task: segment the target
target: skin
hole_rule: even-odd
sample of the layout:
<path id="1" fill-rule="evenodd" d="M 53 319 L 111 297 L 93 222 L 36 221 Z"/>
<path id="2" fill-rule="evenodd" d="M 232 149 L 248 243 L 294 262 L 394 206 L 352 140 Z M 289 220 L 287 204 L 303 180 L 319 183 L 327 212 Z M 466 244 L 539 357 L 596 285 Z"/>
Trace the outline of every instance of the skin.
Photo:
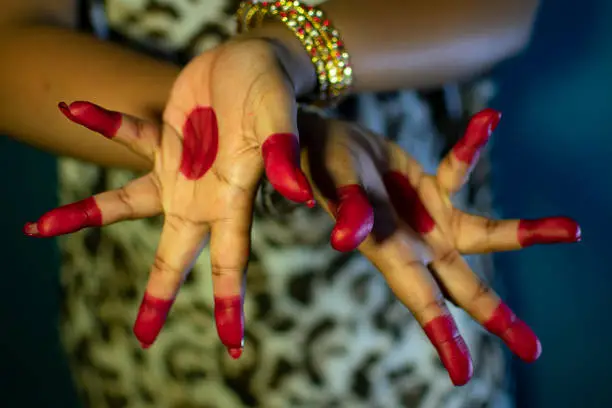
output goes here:
<path id="1" fill-rule="evenodd" d="M 190 266 L 210 234 L 217 326 L 221 339 L 234 357 L 242 347 L 243 329 L 242 305 L 244 273 L 248 256 L 252 201 L 255 189 L 263 170 L 279 192 L 289 199 L 313 205 L 312 191 L 298 163 L 299 144 L 308 131 L 298 132 L 295 98 L 314 90 L 314 69 L 300 44 L 284 27 L 272 23 L 197 57 L 179 76 L 175 67 L 52 25 L 69 26 L 72 17 L 58 17 L 70 4 L 59 0 L 52 6 L 38 0 L 8 3 L 0 20 L 0 51 L 7 62 L 0 69 L 0 130 L 45 149 L 107 165 L 154 170 L 120 189 L 100 194 L 73 207 L 54 210 L 24 228 L 33 236 L 53 236 L 81 228 L 165 213 L 166 221 L 143 301 L 135 332 L 145 347 L 153 343 Z M 322 6 L 339 29 L 352 55 L 356 79 L 354 92 L 430 86 L 475 75 L 496 62 L 517 52 L 526 43 L 536 5 L 534 1 L 502 2 L 468 1 L 464 2 L 436 1 L 430 6 L 397 0 L 387 2 L 383 8 L 368 1 L 332 0 Z M 377 260 L 380 255 L 368 254 L 427 330 L 429 322 L 447 315 L 442 307 L 427 307 L 431 289 L 412 262 L 439 262 L 443 271 L 447 263 L 457 263 L 455 255 L 437 257 L 450 230 L 445 224 L 451 216 L 442 209 L 449 199 L 430 183 L 416 182 L 418 165 L 405 164 L 414 175 L 401 166 L 378 171 L 383 180 L 405 183 L 396 173 L 407 179 L 412 187 L 392 194 L 427 196 L 428 200 L 412 200 L 416 207 L 427 201 L 427 211 L 436 224 L 431 231 L 424 231 L 425 216 L 416 218 L 417 231 L 401 218 L 402 226 L 414 234 L 375 238 L 377 208 L 367 198 L 355 171 L 347 178 L 346 167 L 332 173 L 332 194 L 324 194 L 324 202 L 333 201 L 338 221 L 331 238 L 336 249 L 368 248 L 373 238 L 388 258 Z M 544 232 L 541 224 L 524 222 L 534 243 L 543 237 L 565 238 L 552 221 Z M 76 130 L 49 108 L 59 100 L 93 100 L 99 105 L 60 105 L 69 119 L 84 126 Z M 199 125 L 185 127 L 192 112 L 212 110 L 192 121 Z M 391 149 L 399 164 L 410 161 L 398 151 Z M 409 297 L 403 286 L 407 281 L 415 284 Z M 343 161 L 341 152 L 333 159 L 332 169 Z M 217 118 L 218 138 L 213 137 L 213 116 Z M 425 244 L 412 238 L 422 230 Z M 465 177 L 469 171 L 455 172 L 450 177 Z M 92 137 L 92 130 L 106 135 L 106 139 Z M 401 268 L 409 270 L 396 280 L 395 273 Z M 461 159 L 450 157 L 452 170 Z M 383 13 L 372 21 L 373 8 Z M 382 36 L 363 35 L 367 32 L 386 33 Z M 37 112 L 37 121 L 31 122 L 31 112 Z M 459 384 L 466 377 L 454 373 Z M 446 29 L 430 30 L 433 23 Z M 506 237 L 509 247 L 517 245 Z M 444 191 L 444 177 L 438 189 Z M 406 263 L 407 253 L 415 256 Z M 394 61 L 391 67 L 381 61 Z"/>
<path id="2" fill-rule="evenodd" d="M 3 2 L 0 17 L 0 50 L 4 63 L 0 65 L 0 132 L 44 150 L 107 166 L 149 171 L 151 163 L 124 146 L 98 137 L 86 128 L 71 126 L 54 108 L 59 101 L 87 100 L 141 118 L 158 121 L 164 109 L 170 90 L 180 71 L 180 67 L 74 31 L 77 19 L 76 0 L 22 0 Z M 334 25 L 340 29 L 351 56 L 355 75 L 355 92 L 430 87 L 478 75 L 496 63 L 519 52 L 528 41 L 537 5 L 536 0 L 519 0 L 511 2 L 494 2 L 483 0 L 387 1 L 384 8 L 367 0 L 332 0 L 323 4 L 323 8 Z M 314 72 L 298 41 L 282 26 L 270 24 L 248 35 L 277 39 L 282 45 L 278 51 L 282 56 L 283 64 L 299 92 L 306 92 L 314 86 Z M 36 112 L 37 120 L 31 121 L 32 112 Z M 391 66 L 381 61 L 393 61 Z"/>
<path id="3" fill-rule="evenodd" d="M 314 189 L 314 194 L 331 215 L 342 221 L 343 235 L 350 244 L 360 243 L 358 248 L 381 272 L 398 299 L 410 309 L 437 351 L 453 383 L 459 386 L 468 382 L 474 372 L 470 354 L 444 301 L 443 294 L 467 312 L 486 329 L 500 337 L 515 354 L 527 362 L 535 361 L 541 353 L 541 345 L 536 336 L 467 265 L 461 255 L 521 249 L 529 245 L 579 242 L 580 229 L 577 223 L 565 217 L 554 217 L 537 220 L 515 220 L 497 221 L 464 213 L 452 207 L 450 198 L 466 181 L 478 155 L 499 119 L 499 113 L 486 109 L 472 118 L 464 137 L 442 162 L 436 175 L 425 174 L 420 166 L 395 145 L 351 124 L 325 120 L 311 113 L 302 117 L 309 136 L 302 141 L 302 161 L 305 173 Z M 166 224 L 134 330 L 143 347 L 149 347 L 159 334 L 182 281 L 205 238 L 204 234 L 198 235 L 194 228 L 211 232 L 211 250 L 215 297 L 215 318 L 219 336 L 233 358 L 242 354 L 244 329 L 244 287 L 235 293 L 227 280 L 235 276 L 224 271 L 247 264 L 221 264 L 230 256 L 218 257 L 219 241 L 228 237 L 215 237 L 215 223 L 226 218 L 202 212 L 185 196 L 178 202 L 166 190 L 176 188 L 178 182 L 198 183 L 210 204 L 224 198 L 207 189 L 206 181 L 218 178 L 211 172 L 196 181 L 176 179 L 180 164 L 177 158 L 176 171 L 153 173 L 128 185 L 119 191 L 107 192 L 89 199 L 102 215 L 102 224 L 166 213 Z M 45 236 L 71 232 L 90 225 L 81 207 L 71 204 L 49 212 L 30 226 L 32 234 L 46 229 Z M 122 125 L 113 140 L 125 142 L 137 140 L 138 146 L 144 146 L 144 140 L 129 136 L 129 129 L 147 129 L 151 124 L 127 125 L 135 120 L 123 115 Z M 164 158 L 164 163 L 155 162 L 155 168 L 167 169 L 172 156 L 181 157 L 167 142 L 153 156 Z M 248 242 L 236 242 L 231 239 L 236 256 L 248 256 Z M 235 190 L 220 210 L 236 205 L 239 196 Z M 185 246 L 185 235 L 192 240 L 191 251 L 181 252 Z M 171 134 L 171 142 L 177 139 L 175 134 Z M 60 226 L 51 232 L 49 226 Z"/>
<path id="4" fill-rule="evenodd" d="M 461 255 L 514 250 L 537 244 L 571 243 L 580 241 L 580 228 L 576 222 L 566 217 L 552 217 L 536 220 L 493 220 L 465 213 L 452 207 L 450 197 L 464 185 L 479 156 L 501 116 L 498 112 L 487 109 L 472 117 L 464 136 L 442 161 L 435 175 L 426 174 L 421 166 L 392 143 L 382 141 L 370 132 L 342 122 L 325 125 L 326 132 L 319 132 L 304 142 L 303 161 L 320 203 L 331 203 L 326 207 L 332 216 L 336 214 L 335 197 L 337 187 L 357 182 L 367 190 L 367 197 L 374 210 L 374 224 L 371 233 L 358 248 L 381 272 L 395 294 L 412 312 L 435 348 L 454 385 L 464 385 L 474 373 L 470 354 L 444 301 L 444 295 L 468 313 L 487 330 L 501 338 L 513 353 L 526 362 L 536 361 L 541 352 L 541 344 L 531 329 L 514 314 L 489 287 L 472 272 Z M 316 117 L 304 118 L 304 126 L 317 127 Z"/>

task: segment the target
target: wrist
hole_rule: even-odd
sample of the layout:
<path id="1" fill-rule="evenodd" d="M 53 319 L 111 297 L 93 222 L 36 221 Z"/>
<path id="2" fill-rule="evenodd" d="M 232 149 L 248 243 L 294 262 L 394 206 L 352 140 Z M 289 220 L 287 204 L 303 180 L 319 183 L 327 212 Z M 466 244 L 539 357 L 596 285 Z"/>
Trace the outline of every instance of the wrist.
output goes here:
<path id="1" fill-rule="evenodd" d="M 249 31 L 238 35 L 239 39 L 262 39 L 267 41 L 272 48 L 279 63 L 285 72 L 293 86 L 296 96 L 300 97 L 311 94 L 317 89 L 317 81 L 316 72 L 309 55 L 301 43 L 290 30 L 286 28 L 284 24 L 280 22 L 271 20 L 260 26 Z"/>

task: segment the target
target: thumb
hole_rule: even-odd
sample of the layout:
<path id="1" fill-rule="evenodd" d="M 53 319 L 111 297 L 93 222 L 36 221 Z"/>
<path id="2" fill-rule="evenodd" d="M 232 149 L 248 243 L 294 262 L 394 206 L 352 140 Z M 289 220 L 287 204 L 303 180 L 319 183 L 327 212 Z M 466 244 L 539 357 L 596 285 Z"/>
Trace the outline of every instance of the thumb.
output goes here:
<path id="1" fill-rule="evenodd" d="M 297 202 L 306 203 L 310 208 L 315 205 L 313 191 L 308 180 L 300 166 L 300 152 L 299 135 L 297 125 L 297 105 L 291 85 L 279 68 L 277 72 L 270 72 L 265 75 L 266 90 L 257 107 L 260 112 L 256 120 L 256 134 L 260 142 L 266 175 L 272 186 L 287 199 Z"/>

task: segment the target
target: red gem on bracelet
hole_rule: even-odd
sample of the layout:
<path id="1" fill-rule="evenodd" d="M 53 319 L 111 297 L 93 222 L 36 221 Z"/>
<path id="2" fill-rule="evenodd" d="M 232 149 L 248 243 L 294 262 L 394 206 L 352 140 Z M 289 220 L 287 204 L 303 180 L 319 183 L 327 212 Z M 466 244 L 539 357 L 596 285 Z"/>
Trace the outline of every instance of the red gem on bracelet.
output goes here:
<path id="1" fill-rule="evenodd" d="M 277 7 L 281 7 L 282 3 L 281 5 L 281 2 L 276 2 L 275 5 Z"/>
<path id="2" fill-rule="evenodd" d="M 329 24 L 329 20 L 324 20 L 323 23 L 324 26 L 329 26 L 330 22 Z"/>

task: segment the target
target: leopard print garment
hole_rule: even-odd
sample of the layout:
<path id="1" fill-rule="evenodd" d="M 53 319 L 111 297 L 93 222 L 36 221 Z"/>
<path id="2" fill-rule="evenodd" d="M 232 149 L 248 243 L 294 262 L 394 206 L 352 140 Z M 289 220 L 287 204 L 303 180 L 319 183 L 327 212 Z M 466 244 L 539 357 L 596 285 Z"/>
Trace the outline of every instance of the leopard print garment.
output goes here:
<path id="1" fill-rule="evenodd" d="M 242 358 L 234 362 L 219 342 L 214 326 L 208 252 L 203 253 L 183 287 L 161 335 L 152 349 L 142 351 L 131 330 L 160 232 L 160 219 L 127 222 L 101 229 L 84 231 L 61 238 L 65 305 L 62 335 L 85 407 L 167 408 L 310 407 L 426 408 L 511 407 L 511 402 L 504 388 L 505 368 L 500 345 L 452 304 L 451 309 L 472 352 L 475 365 L 475 377 L 466 387 L 454 388 L 436 354 L 409 312 L 394 298 L 380 274 L 357 253 L 343 254 L 333 251 L 328 243 L 331 221 L 323 212 L 300 207 L 288 215 L 269 213 L 285 203 L 266 188 L 260 190 L 253 232 L 253 255 L 249 268 L 246 304 L 246 344 Z M 232 14 L 238 2 L 227 0 L 108 0 L 104 6 L 93 3 L 90 14 L 98 35 L 117 41 L 137 42 L 138 47 L 181 61 L 226 39 L 234 28 Z M 462 89 L 455 87 L 425 95 L 409 92 L 367 95 L 345 102 L 339 113 L 397 141 L 429 170 L 434 170 L 442 154 L 452 145 L 464 127 L 466 115 L 483 107 L 493 91 L 490 83 L 484 81 Z M 60 162 L 61 200 L 65 204 L 124 184 L 135 175 L 125 171 L 106 170 L 65 158 Z M 486 159 L 481 160 L 469 188 L 455 200 L 459 207 L 486 213 L 489 208 Z M 491 270 L 489 257 L 474 257 L 468 261 L 482 275 Z"/>

